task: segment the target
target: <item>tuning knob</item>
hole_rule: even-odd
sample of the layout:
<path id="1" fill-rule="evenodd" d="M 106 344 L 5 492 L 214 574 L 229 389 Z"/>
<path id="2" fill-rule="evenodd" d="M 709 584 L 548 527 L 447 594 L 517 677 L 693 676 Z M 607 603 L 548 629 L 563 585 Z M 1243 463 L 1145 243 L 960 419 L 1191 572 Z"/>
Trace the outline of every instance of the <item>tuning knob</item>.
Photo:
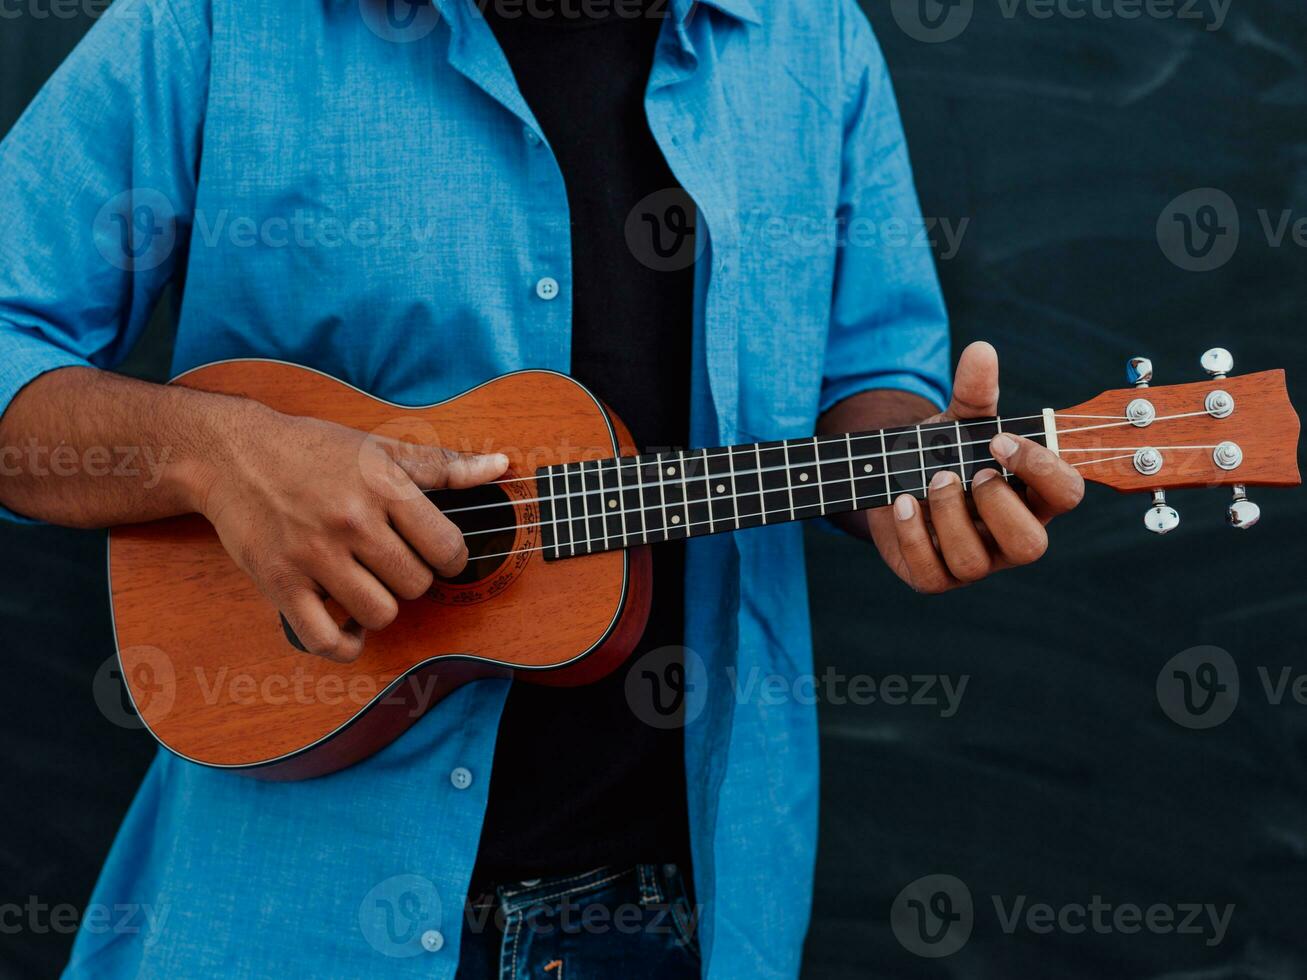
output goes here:
<path id="1" fill-rule="evenodd" d="M 1233 356 L 1227 349 L 1217 347 L 1207 350 L 1200 358 L 1201 365 L 1207 374 L 1215 379 L 1224 379 L 1233 369 Z"/>
<path id="2" fill-rule="evenodd" d="M 1165 534 L 1175 529 L 1180 524 L 1180 517 L 1177 511 L 1166 503 L 1166 498 L 1164 490 L 1155 490 L 1153 494 L 1153 506 L 1144 514 L 1144 525 L 1150 531 L 1157 534 Z"/>
<path id="3" fill-rule="evenodd" d="M 1126 363 L 1126 374 L 1128 382 L 1139 388 L 1147 388 L 1153 377 L 1153 367 L 1150 359 L 1140 356 L 1133 356 Z"/>
<path id="4" fill-rule="evenodd" d="M 1246 488 L 1242 485 L 1235 485 L 1233 489 L 1234 496 L 1227 512 L 1229 524 L 1233 527 L 1240 529 L 1248 529 L 1254 526 L 1260 519 L 1260 507 L 1246 497 Z"/>

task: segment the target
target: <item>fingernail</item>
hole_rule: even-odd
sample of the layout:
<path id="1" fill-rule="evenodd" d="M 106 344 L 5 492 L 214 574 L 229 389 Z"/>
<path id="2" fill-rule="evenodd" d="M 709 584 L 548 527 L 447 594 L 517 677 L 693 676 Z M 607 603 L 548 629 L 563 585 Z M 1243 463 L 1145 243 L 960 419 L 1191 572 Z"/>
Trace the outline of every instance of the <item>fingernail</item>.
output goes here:
<path id="1" fill-rule="evenodd" d="M 1006 434 L 999 433 L 991 442 L 991 446 L 996 456 L 1007 458 L 1014 454 L 1018 448 L 1016 441 Z"/>
<path id="2" fill-rule="evenodd" d="M 978 471 L 972 479 L 972 485 L 973 489 L 978 486 L 994 478 L 999 475 L 997 471 L 986 468 Z"/>
<path id="3" fill-rule="evenodd" d="M 915 499 L 908 495 L 902 495 L 895 500 L 893 507 L 894 513 L 896 518 L 901 521 L 909 520 L 913 517 L 915 510 Z"/>
<path id="4" fill-rule="evenodd" d="M 950 470 L 939 470 L 933 477 L 930 482 L 929 486 L 931 490 L 938 490 L 943 488 L 958 481 L 958 476 Z"/>
<path id="5" fill-rule="evenodd" d="M 500 468 L 506 468 L 509 463 L 508 457 L 502 453 L 493 453 L 485 457 L 488 463 Z"/>

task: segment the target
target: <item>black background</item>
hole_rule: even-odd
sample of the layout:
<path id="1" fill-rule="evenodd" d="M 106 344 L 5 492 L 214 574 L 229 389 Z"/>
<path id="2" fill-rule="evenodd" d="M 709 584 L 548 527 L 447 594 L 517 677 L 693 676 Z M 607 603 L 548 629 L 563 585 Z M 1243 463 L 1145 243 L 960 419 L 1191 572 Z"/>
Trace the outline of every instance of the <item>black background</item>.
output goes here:
<path id="1" fill-rule="evenodd" d="M 1092 486 L 1084 508 L 1055 525 L 1053 551 L 1040 565 L 946 597 L 918 597 L 896 583 L 868 547 L 815 531 L 809 549 L 818 662 L 846 674 L 969 677 L 956 715 L 925 705 L 822 703 L 823 809 L 816 901 L 804 976 L 826 980 L 887 977 L 1307 977 L 1302 918 L 1307 909 L 1307 706 L 1267 698 L 1257 670 L 1307 672 L 1301 636 L 1307 617 L 1307 497 L 1299 490 L 1254 492 L 1266 516 L 1246 535 L 1223 527 L 1224 491 L 1173 493 L 1183 526 L 1161 540 L 1143 531 L 1144 501 Z M 1300 0 L 1234 0 L 1220 26 L 1209 2 L 1135 17 L 1128 0 L 1055 6 L 959 0 L 952 16 L 972 18 L 956 38 L 929 43 L 912 24 L 917 1 L 869 6 L 898 89 L 926 216 L 967 226 L 960 251 L 938 259 L 959 346 L 975 338 L 994 341 L 1003 359 L 1005 413 L 1072 404 L 1122 382 L 1122 361 L 1133 352 L 1152 356 L 1160 383 L 1199 379 L 1198 354 L 1216 344 L 1234 351 L 1237 373 L 1285 366 L 1296 404 L 1307 407 L 1307 248 L 1268 241 L 1259 212 L 1307 219 L 1307 13 Z M 94 701 L 92 679 L 112 651 L 101 534 L 0 526 L 0 623 L 4 670 L 0 693 L 0 902 L 84 905 L 115 830 L 153 751 L 149 736 L 110 725 Z M 1224 941 L 1169 932 L 1003 930 L 993 899 L 1030 904 L 1235 905 Z M 63 19 L 38 2 L 7 6 L 0 22 L 0 132 L 4 132 L 91 21 L 85 14 Z M 971 940 L 953 956 L 928 960 L 907 950 L 890 927 L 890 907 L 902 888 L 925 874 L 952 874 L 969 888 L 977 911 Z M 1242 696 L 1228 721 L 1202 732 L 1178 725 L 1160 710 L 1154 684 L 1168 659 L 1194 645 L 1218 645 L 1238 662 Z M 1217 188 L 1233 200 L 1242 226 L 1234 257 L 1214 271 L 1185 271 L 1160 246 L 1156 227 L 1173 199 L 1196 188 Z M 0 976 L 50 976 L 64 963 L 71 935 L 27 930 L 0 939 Z M 154 379 L 167 374 L 168 334 L 155 329 L 128 369 Z"/>

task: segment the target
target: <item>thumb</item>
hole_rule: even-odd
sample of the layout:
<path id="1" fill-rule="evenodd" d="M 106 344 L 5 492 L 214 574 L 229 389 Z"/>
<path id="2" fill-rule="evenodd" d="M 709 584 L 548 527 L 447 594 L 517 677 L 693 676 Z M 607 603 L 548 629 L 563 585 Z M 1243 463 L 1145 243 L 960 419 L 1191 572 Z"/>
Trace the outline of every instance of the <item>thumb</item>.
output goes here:
<path id="1" fill-rule="evenodd" d="M 991 344 L 979 340 L 969 345 L 962 353 L 955 374 L 952 397 L 946 415 L 955 419 L 985 417 L 997 414 L 999 393 L 999 369 L 997 352 Z"/>
<path id="2" fill-rule="evenodd" d="M 503 475 L 509 465 L 508 457 L 501 453 L 479 454 L 467 454 L 441 448 L 408 444 L 396 444 L 392 451 L 392 457 L 398 465 L 420 489 L 464 489 L 486 483 Z"/>

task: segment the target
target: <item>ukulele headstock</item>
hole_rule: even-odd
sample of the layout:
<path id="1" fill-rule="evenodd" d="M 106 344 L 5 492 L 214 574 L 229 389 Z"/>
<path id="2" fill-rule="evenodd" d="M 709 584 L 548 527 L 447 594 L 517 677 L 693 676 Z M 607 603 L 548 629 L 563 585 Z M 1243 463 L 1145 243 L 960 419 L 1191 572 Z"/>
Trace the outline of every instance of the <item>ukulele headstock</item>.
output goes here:
<path id="1" fill-rule="evenodd" d="M 1301 483 L 1297 461 L 1299 419 L 1289 399 L 1283 369 L 1230 378 L 1234 358 L 1221 347 L 1206 351 L 1201 360 L 1210 380 L 1170 386 L 1152 386 L 1152 363 L 1138 356 L 1127 361 L 1127 377 L 1135 387 L 1104 392 L 1094 399 L 1055 413 L 1059 453 L 1089 480 L 1126 492 L 1152 492 L 1155 500 L 1145 516 L 1145 526 L 1157 533 L 1166 533 L 1179 524 L 1179 514 L 1165 502 L 1165 491 L 1176 488 L 1231 487 L 1235 496 L 1226 513 L 1231 526 L 1250 528 L 1261 514 L 1257 505 L 1247 499 L 1247 486 L 1293 487 Z"/>

